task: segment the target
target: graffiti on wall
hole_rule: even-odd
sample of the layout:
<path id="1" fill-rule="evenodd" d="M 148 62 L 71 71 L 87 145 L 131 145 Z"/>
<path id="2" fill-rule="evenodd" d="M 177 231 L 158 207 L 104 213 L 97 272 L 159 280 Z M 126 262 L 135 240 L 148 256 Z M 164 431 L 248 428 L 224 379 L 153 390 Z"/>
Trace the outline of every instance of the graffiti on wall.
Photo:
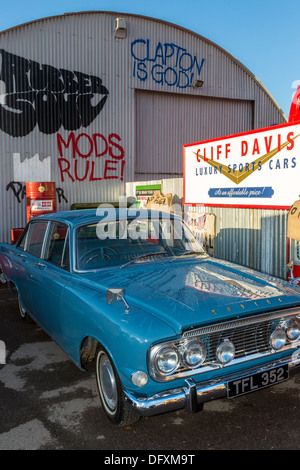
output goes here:
<path id="1" fill-rule="evenodd" d="M 122 145 L 120 136 L 115 133 L 111 133 L 107 136 L 97 133 L 90 135 L 86 133 L 81 133 L 76 135 L 72 131 L 66 140 L 58 133 L 57 136 L 57 144 L 59 156 L 58 161 L 60 176 L 62 183 L 66 180 L 73 182 L 78 181 L 97 181 L 117 179 L 123 180 L 125 161 L 125 151 Z"/>
<path id="2" fill-rule="evenodd" d="M 59 183 L 72 182 L 115 180 L 124 181 L 125 153 L 124 144 L 119 133 L 111 131 L 106 134 L 98 132 L 82 132 L 82 128 L 87 128 L 100 114 L 107 100 L 109 92 L 98 76 L 37 62 L 0 49 L 0 130 L 15 138 L 25 137 L 35 129 L 44 134 L 56 134 L 57 155 L 48 156 L 41 162 L 38 153 L 21 161 L 21 153 L 13 153 L 14 179 L 7 186 L 7 191 L 11 190 L 19 202 L 24 198 L 24 181 L 31 181 L 39 175 L 38 179 L 49 180 L 51 173 L 52 162 L 57 162 Z M 157 84 L 180 89 L 191 87 L 195 79 L 199 77 L 205 62 L 205 58 L 200 59 L 185 48 L 173 43 L 160 42 L 152 43 L 150 39 L 136 39 L 131 44 L 131 54 L 133 61 L 132 75 L 143 82 L 151 81 Z"/>
<path id="3" fill-rule="evenodd" d="M 205 60 L 203 57 L 200 62 L 197 57 L 187 51 L 187 49 L 173 43 L 164 43 L 158 42 L 155 47 L 151 43 L 150 39 L 136 39 L 131 44 L 131 55 L 133 59 L 133 67 L 132 71 L 133 77 L 137 77 L 141 82 L 150 81 L 156 84 L 165 85 L 175 88 L 184 89 L 193 86 L 195 79 L 199 79 Z"/>
<path id="4" fill-rule="evenodd" d="M 19 181 L 11 181 L 11 182 L 7 184 L 6 189 L 7 192 L 11 190 L 18 203 L 21 203 L 24 198 L 25 198 L 26 194 L 26 185 Z M 63 189 L 59 187 L 56 187 L 56 192 L 58 199 L 58 203 L 61 203 L 63 199 L 67 204 L 68 202 Z"/>
<path id="5" fill-rule="evenodd" d="M 22 137 L 28 135 L 37 125 L 41 133 L 50 134 L 57 132 L 63 126 L 64 130 L 72 131 L 89 126 L 94 119 L 99 115 L 107 99 L 109 93 L 99 77 L 76 71 L 72 71 L 43 64 L 27 59 L 0 49 L 1 64 L 0 79 L 0 129 L 13 137 Z M 94 104 L 95 98 L 99 101 Z"/>
<path id="6" fill-rule="evenodd" d="M 74 133 L 78 129 L 87 128 L 100 114 L 106 102 L 109 92 L 99 77 L 36 62 L 0 49 L 0 130 L 15 138 L 26 136 L 35 129 L 45 134 L 56 134 L 57 155 L 49 156 L 41 161 L 38 153 L 21 161 L 21 154 L 17 152 L 13 154 L 14 180 L 7 185 L 7 191 L 11 190 L 20 203 L 24 196 L 24 187 L 22 182 L 40 180 L 47 181 L 51 180 L 51 172 L 52 162 L 57 162 L 60 180 L 55 183 L 63 183 L 67 180 L 71 182 L 98 181 L 116 179 L 123 180 L 125 161 L 125 151 L 119 135 L 114 132 L 104 135 L 100 133 Z M 60 198 L 64 198 L 63 194 L 59 193 Z"/>

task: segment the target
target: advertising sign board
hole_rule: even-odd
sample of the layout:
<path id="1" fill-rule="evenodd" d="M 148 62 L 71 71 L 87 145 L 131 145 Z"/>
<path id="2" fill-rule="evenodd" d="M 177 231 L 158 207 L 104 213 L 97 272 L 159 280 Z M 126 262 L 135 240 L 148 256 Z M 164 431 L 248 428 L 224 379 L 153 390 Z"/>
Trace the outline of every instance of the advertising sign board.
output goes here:
<path id="1" fill-rule="evenodd" d="M 300 123 L 296 123 L 274 126 L 253 131 L 185 145 L 183 149 L 184 204 L 211 206 L 284 209 L 288 210 L 300 193 Z"/>

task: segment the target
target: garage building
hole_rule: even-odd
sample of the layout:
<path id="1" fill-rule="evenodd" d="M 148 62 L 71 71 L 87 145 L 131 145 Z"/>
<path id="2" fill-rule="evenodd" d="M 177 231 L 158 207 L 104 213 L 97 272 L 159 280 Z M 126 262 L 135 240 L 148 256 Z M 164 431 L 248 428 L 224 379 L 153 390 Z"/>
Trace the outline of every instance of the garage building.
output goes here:
<path id="1" fill-rule="evenodd" d="M 181 187 L 183 164 L 183 144 L 251 130 L 286 122 L 283 112 L 258 79 L 240 62 L 224 49 L 198 34 L 168 22 L 130 14 L 97 11 L 74 13 L 42 19 L 12 28 L 0 33 L 0 172 L 1 188 L 0 199 L 1 241 L 11 242 L 11 228 L 22 227 L 26 224 L 26 206 L 25 183 L 32 181 L 51 181 L 56 183 L 57 210 L 66 210 L 76 203 L 116 202 L 126 192 L 126 184 L 136 184 L 140 182 L 163 181 L 166 188 L 170 182 L 172 189 Z M 216 216 L 216 255 L 282 277 L 285 252 L 276 248 L 285 238 L 286 212 L 209 208 Z M 178 188 L 177 199 L 182 197 Z"/>

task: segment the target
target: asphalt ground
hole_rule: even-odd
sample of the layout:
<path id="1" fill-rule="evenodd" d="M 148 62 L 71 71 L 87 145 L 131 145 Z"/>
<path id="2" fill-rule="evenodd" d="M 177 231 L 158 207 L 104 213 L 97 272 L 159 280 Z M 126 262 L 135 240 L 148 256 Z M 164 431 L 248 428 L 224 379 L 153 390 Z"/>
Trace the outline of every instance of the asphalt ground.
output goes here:
<path id="1" fill-rule="evenodd" d="M 24 322 L 19 315 L 16 298 L 6 286 L 0 286 L 0 339 L 5 345 L 5 363 L 0 366 L 0 450 L 101 450 L 103 463 L 125 464 L 132 467 L 142 464 L 192 464 L 206 450 L 300 450 L 300 373 L 282 384 L 231 400 L 223 399 L 206 404 L 200 413 L 190 414 L 183 410 L 140 420 L 137 424 L 124 428 L 118 428 L 109 422 L 102 411 L 96 387 L 93 368 L 86 372 L 80 371 L 68 357 L 39 326 L 32 322 Z M 138 456 L 139 461 L 113 461 L 124 456 Z"/>

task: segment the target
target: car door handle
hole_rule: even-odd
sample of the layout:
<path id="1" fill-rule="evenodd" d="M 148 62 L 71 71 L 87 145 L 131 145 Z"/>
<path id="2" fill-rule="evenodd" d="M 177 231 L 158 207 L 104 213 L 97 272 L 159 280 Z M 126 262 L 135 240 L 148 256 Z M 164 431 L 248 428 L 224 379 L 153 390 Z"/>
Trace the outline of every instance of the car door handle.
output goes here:
<path id="1" fill-rule="evenodd" d="M 17 255 L 18 257 L 23 258 L 27 258 L 27 256 L 21 253 Z"/>
<path id="2" fill-rule="evenodd" d="M 35 266 L 39 267 L 41 269 L 45 269 L 46 267 L 46 265 L 40 262 L 36 262 L 38 263 L 35 263 Z"/>

